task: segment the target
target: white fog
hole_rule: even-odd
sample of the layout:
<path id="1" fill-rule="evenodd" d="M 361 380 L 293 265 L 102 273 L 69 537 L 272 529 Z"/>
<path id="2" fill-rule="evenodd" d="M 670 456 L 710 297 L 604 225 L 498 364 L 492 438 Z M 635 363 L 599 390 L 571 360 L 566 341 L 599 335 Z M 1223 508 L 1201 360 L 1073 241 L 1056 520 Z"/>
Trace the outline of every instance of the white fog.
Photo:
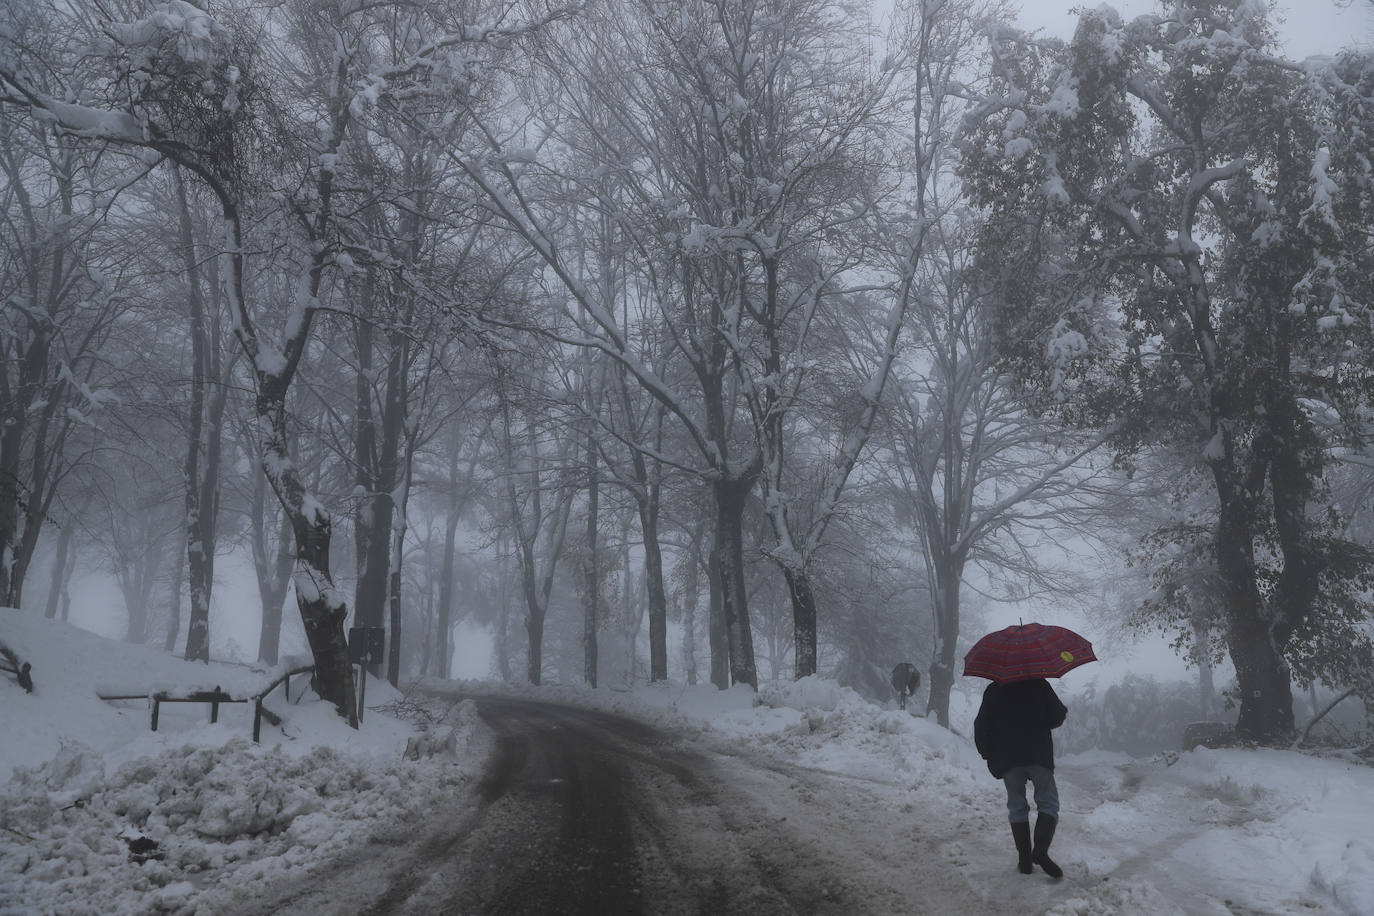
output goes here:
<path id="1" fill-rule="evenodd" d="M 1374 914 L 1374 9 L 1372 0 L 1128 0 L 1105 4 L 944 0 L 0 0 L 0 916 L 332 914 L 840 915 Z"/>

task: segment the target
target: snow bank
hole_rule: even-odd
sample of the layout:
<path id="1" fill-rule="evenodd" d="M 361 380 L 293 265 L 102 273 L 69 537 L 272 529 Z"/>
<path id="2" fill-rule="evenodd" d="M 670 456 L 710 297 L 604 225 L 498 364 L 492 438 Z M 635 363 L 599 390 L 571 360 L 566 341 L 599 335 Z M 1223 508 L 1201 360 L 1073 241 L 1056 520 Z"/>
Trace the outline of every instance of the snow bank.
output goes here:
<path id="1" fill-rule="evenodd" d="M 758 736 L 764 745 L 777 748 L 809 767 L 877 780 L 887 779 L 910 788 L 965 786 L 987 772 L 980 757 L 966 740 L 910 711 L 882 709 L 848 688 L 841 687 L 835 682 L 812 676 L 799 681 L 766 685 L 759 690 L 760 703 L 800 712 L 802 721 L 780 733 L 763 732 Z"/>
<path id="2" fill-rule="evenodd" d="M 0 640 L 31 665 L 35 691 L 22 697 L 12 677 L 0 677 L 0 728 L 6 736 L 22 736 L 22 740 L 8 740 L 0 756 L 0 782 L 8 778 L 14 766 L 35 766 L 53 758 L 64 740 L 80 740 L 108 756 L 129 745 L 129 753 L 148 753 L 158 742 L 148 740 L 150 712 L 147 702 L 122 702 L 118 709 L 100 700 L 97 695 L 145 695 L 168 689 L 210 690 L 218 686 L 234 695 L 247 695 L 266 686 L 274 676 L 266 669 L 227 664 L 186 662 L 153 648 L 113 642 L 83 630 L 30 613 L 0 607 Z M 173 704 L 162 708 L 160 727 L 166 734 L 191 721 L 208 721 L 209 709 L 198 704 Z M 219 716 L 226 741 L 232 732 L 245 733 L 240 721 L 246 711 L 251 736 L 251 705 L 222 705 Z"/>
<path id="3" fill-rule="evenodd" d="M 1176 855 L 1207 863 L 1227 873 L 1249 873 L 1255 864 L 1264 862 L 1262 884 L 1280 889 L 1303 889 L 1299 897 L 1320 901 L 1325 898 L 1347 914 L 1374 914 L 1374 771 L 1366 766 L 1279 750 L 1210 750 L 1203 748 L 1181 757 L 1174 776 L 1205 802 L 1197 811 L 1209 830 L 1183 846 Z"/>
<path id="4" fill-rule="evenodd" d="M 0 915 L 223 912 L 231 901 L 292 879 L 429 811 L 440 797 L 461 811 L 475 803 L 477 776 L 493 745 L 467 696 L 521 696 L 621 713 L 714 742 L 720 753 L 768 754 L 829 775 L 878 798 L 897 821 L 913 819 L 991 912 L 1008 912 L 1006 900 L 1016 899 L 1016 913 L 1092 916 L 1125 913 L 1374 914 L 1374 767 L 1290 751 L 1205 749 L 1146 761 L 1104 751 L 1063 757 L 1056 768 L 1063 807 L 1054 852 L 1068 875 L 1062 883 L 1015 874 L 1002 792 L 967 739 L 909 711 L 880 708 L 834 682 L 819 677 L 724 691 L 672 682 L 621 689 L 436 682 L 423 686 L 452 696 L 423 703 L 370 683 L 364 727 L 355 733 L 323 702 L 274 703 L 286 720 L 253 745 L 249 706 L 225 707 L 214 726 L 201 706 L 171 707 L 156 735 L 148 730 L 146 702 L 119 708 L 91 699 L 97 684 L 250 691 L 271 673 L 241 666 L 190 665 L 153 650 L 116 643 L 14 611 L 0 611 L 0 638 L 33 664 L 37 692 L 27 695 L 9 678 L 0 678 L 0 779 L 14 773 L 0 795 Z M 955 721 L 972 718 L 961 705 Z"/>
<path id="5" fill-rule="evenodd" d="M 252 695 L 275 679 L 276 672 L 246 666 L 187 663 L 149 648 L 118 643 L 23 612 L 0 608 L 0 639 L 34 667 L 35 693 L 26 694 L 7 676 L 0 681 L 0 789 L 0 915 L 216 912 L 216 902 L 268 887 L 314 868 L 376 834 L 426 815 L 440 797 L 464 804 L 492 747 L 471 702 L 434 707 L 408 700 L 384 683 L 370 683 L 363 727 L 355 731 L 312 694 L 288 705 L 277 689 L 270 704 L 285 720 L 280 728 L 264 725 L 262 744 L 251 742 L 252 704 L 223 705 L 215 725 L 202 704 L 163 705 L 158 732 L 150 732 L 147 700 L 112 704 L 96 699 L 97 692 L 141 694 L 164 689 L 180 693 L 219 686 L 234 695 Z"/>

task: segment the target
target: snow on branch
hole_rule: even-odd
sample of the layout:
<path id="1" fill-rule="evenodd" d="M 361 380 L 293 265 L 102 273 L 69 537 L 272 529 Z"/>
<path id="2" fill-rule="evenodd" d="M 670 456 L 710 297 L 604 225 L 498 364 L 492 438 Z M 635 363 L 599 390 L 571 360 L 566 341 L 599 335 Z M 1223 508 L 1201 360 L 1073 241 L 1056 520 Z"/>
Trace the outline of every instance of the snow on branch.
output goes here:
<path id="1" fill-rule="evenodd" d="M 555 8 L 540 18 L 507 25 L 493 23 L 478 25 L 465 25 L 420 47 L 404 61 L 375 75 L 379 80 L 393 82 L 416 72 L 430 70 L 437 67 L 444 52 L 465 45 L 487 45 L 506 48 L 516 39 L 536 32 L 556 22 L 566 19 L 582 10 L 581 4 Z"/>
<path id="2" fill-rule="evenodd" d="M 1339 187 L 1328 174 L 1331 157 L 1330 148 L 1324 145 L 1316 150 L 1310 174 L 1313 183 L 1312 192 L 1312 203 L 1303 213 L 1303 221 L 1311 217 L 1316 217 L 1339 233 L 1340 227 L 1333 210 L 1333 202 L 1339 191 Z"/>
<path id="3" fill-rule="evenodd" d="M 150 70 L 150 62 L 163 54 L 170 47 L 181 61 L 192 64 L 213 64 L 217 56 L 216 44 L 224 40 L 225 30 L 205 11 L 184 0 L 167 0 L 153 5 L 147 17 L 127 23 L 111 23 L 106 26 L 107 33 L 120 47 L 129 51 L 134 59 L 134 69 Z"/>
<path id="4" fill-rule="evenodd" d="M 135 145 L 146 145 L 149 138 L 142 123 L 129 112 L 104 110 L 78 104 L 63 102 L 35 90 L 10 69 L 0 66 L 0 88 L 6 91 L 0 100 L 28 107 L 34 118 L 64 132 L 90 139 L 99 139 Z"/>

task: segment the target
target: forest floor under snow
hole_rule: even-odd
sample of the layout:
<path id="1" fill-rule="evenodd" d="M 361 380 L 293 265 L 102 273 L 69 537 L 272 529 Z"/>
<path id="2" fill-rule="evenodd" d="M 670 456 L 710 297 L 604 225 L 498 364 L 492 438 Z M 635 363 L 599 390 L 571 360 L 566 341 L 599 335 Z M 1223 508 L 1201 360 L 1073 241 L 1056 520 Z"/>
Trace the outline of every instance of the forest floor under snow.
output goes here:
<path id="1" fill-rule="evenodd" d="M 221 913 L 215 902 L 302 876 L 444 804 L 459 814 L 471 805 L 493 741 L 469 702 L 398 692 L 370 680 L 365 720 L 355 733 L 319 701 L 268 702 L 285 720 L 252 743 L 252 704 L 224 706 L 215 725 L 199 703 L 163 707 L 157 732 L 150 731 L 147 701 L 101 702 L 95 694 L 221 688 L 244 695 L 269 684 L 275 673 L 245 666 L 190 664 L 150 648 L 114 642 L 23 612 L 0 608 L 0 640 L 32 664 L 36 690 L 28 695 L 7 675 L 0 682 L 0 914 Z M 878 707 L 830 681 L 813 678 L 751 690 L 662 685 L 616 690 L 467 683 L 423 685 L 437 691 L 515 695 L 595 707 L 775 756 L 831 780 L 846 793 L 865 791 L 892 820 L 874 827 L 899 838 L 907 828 L 940 838 L 938 854 L 990 913 L 1374 914 L 1374 769 L 1351 760 L 1277 750 L 1203 750 L 1149 760 L 1101 753 L 1063 758 L 1057 771 L 1063 808 L 1053 853 L 1067 874 L 1061 882 L 1016 873 L 1000 784 L 991 778 L 968 740 L 908 712 Z M 419 759 L 405 759 L 407 743 L 424 737 Z M 840 865 L 859 853 L 838 847 L 829 853 Z"/>

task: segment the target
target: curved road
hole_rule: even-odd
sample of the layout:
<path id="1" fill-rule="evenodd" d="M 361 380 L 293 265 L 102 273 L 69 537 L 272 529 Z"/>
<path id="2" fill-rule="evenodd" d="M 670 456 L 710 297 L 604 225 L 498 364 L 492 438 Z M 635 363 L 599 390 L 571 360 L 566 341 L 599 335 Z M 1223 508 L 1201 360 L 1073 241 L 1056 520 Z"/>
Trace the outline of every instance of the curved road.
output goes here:
<path id="1" fill-rule="evenodd" d="M 478 698 L 478 710 L 497 736 L 497 749 L 480 787 L 478 805 L 459 814 L 442 811 L 404 836 L 379 838 L 357 854 L 271 901 L 256 901 L 262 912 L 503 916 L 692 916 L 816 914 L 855 916 L 932 913 L 951 914 L 992 912 L 944 862 L 934 839 L 916 833 L 913 814 L 883 809 L 861 785 L 729 748 L 691 744 L 679 735 L 607 713 L 525 700 Z"/>

